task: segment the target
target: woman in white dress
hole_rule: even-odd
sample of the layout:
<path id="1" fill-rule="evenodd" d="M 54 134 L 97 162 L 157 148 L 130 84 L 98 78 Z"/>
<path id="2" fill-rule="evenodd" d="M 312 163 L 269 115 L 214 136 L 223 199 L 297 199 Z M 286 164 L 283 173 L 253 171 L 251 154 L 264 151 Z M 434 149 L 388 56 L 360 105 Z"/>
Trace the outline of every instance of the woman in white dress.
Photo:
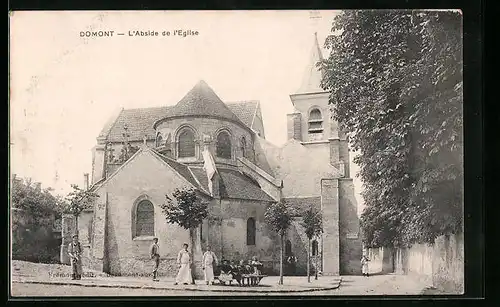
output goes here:
<path id="1" fill-rule="evenodd" d="M 183 248 L 179 253 L 177 259 L 177 263 L 179 266 L 179 270 L 178 274 L 176 278 L 175 285 L 181 283 L 185 285 L 192 283 L 191 265 L 192 261 L 190 253 L 188 251 L 188 244 L 184 243 L 186 244 L 183 244 Z"/>
<path id="2" fill-rule="evenodd" d="M 214 264 L 216 267 L 217 263 L 217 258 L 214 252 L 211 251 L 211 247 L 207 245 L 207 251 L 204 253 L 203 258 L 202 264 L 203 268 L 205 281 L 207 285 L 212 285 L 214 281 Z"/>
<path id="3" fill-rule="evenodd" d="M 361 259 L 362 271 L 362 275 L 368 277 L 369 275 L 369 271 L 368 264 L 369 260 L 367 256 L 365 255 L 363 255 Z"/>

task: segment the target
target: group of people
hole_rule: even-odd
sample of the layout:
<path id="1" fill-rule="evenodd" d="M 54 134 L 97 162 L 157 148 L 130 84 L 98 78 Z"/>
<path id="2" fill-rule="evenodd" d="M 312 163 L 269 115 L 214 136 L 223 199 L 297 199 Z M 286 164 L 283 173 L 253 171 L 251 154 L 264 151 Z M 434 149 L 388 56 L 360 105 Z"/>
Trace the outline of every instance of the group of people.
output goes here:
<path id="1" fill-rule="evenodd" d="M 223 260 L 221 265 L 218 267 L 219 275 L 218 279 L 223 283 L 230 282 L 233 280 L 235 280 L 241 285 L 243 275 L 262 275 L 262 270 L 263 264 L 254 256 L 251 260 L 245 261 L 246 260 L 241 260 L 238 262 L 226 260 Z"/>
<path id="2" fill-rule="evenodd" d="M 202 258 L 202 269 L 204 273 L 204 280 L 207 285 L 212 285 L 216 275 L 221 282 L 232 281 L 234 278 L 239 284 L 243 274 L 255 274 L 260 275 L 262 267 L 262 263 L 258 261 L 256 256 L 246 262 L 242 259 L 238 265 L 225 259 L 220 265 L 216 254 L 212 251 L 210 246 L 207 246 Z M 184 284 L 185 285 L 194 283 L 191 270 L 192 260 L 192 256 L 188 249 L 188 244 L 185 243 L 179 254 L 178 252 L 177 262 L 179 269 L 175 281 L 175 285 L 180 284 Z M 153 243 L 150 249 L 151 258 L 154 262 L 153 267 L 153 280 L 158 281 L 157 275 L 160 259 L 158 242 L 158 238 L 154 238 Z"/>
<path id="3" fill-rule="evenodd" d="M 235 280 L 240 284 L 243 274 L 250 274 L 261 275 L 262 264 L 255 256 L 249 261 L 241 260 L 237 263 L 233 261 L 223 260 L 220 266 L 216 255 L 208 245 L 202 259 L 202 267 L 206 284 L 211 286 L 215 279 L 215 274 L 217 274 L 219 281 L 226 283 Z M 178 273 L 176 277 L 175 284 L 181 283 L 186 285 L 194 283 L 191 271 L 192 257 L 188 249 L 188 244 L 184 243 L 182 248 L 177 257 Z M 80 280 L 82 276 L 82 248 L 77 235 L 72 236 L 72 241 L 68 246 L 68 254 L 71 260 L 72 272 L 72 280 Z M 152 273 L 153 281 L 158 281 L 158 271 L 160 260 L 158 238 L 154 238 L 153 243 L 150 248 L 150 255 L 153 262 L 153 271 Z M 368 277 L 369 275 L 368 265 L 369 259 L 364 253 L 361 259 L 362 275 Z M 291 255 L 287 260 L 291 268 L 295 269 L 295 265 L 297 261 L 295 256 Z"/>

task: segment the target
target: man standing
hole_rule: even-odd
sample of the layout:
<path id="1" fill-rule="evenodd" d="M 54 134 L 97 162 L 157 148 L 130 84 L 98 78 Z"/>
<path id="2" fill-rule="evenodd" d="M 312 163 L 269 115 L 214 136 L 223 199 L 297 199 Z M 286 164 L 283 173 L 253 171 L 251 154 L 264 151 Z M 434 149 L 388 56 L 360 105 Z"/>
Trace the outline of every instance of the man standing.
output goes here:
<path id="1" fill-rule="evenodd" d="M 211 251 L 211 248 L 209 244 L 206 249 L 207 249 L 203 256 L 202 267 L 204 274 L 205 281 L 207 285 L 212 285 L 214 280 L 214 266 L 217 266 L 218 261 L 216 256 L 214 252 Z"/>
<path id="2" fill-rule="evenodd" d="M 159 279 L 157 277 L 157 273 L 160 261 L 159 248 L 158 242 L 158 238 L 154 238 L 153 241 L 153 243 L 150 248 L 150 252 L 151 258 L 153 261 L 153 281 L 159 281 Z"/>
<path id="3" fill-rule="evenodd" d="M 188 244 L 184 243 L 183 245 L 183 249 L 178 253 L 177 261 L 178 267 L 179 265 L 179 270 L 178 274 L 176 278 L 175 285 L 182 283 L 185 285 L 191 284 L 192 280 L 191 268 L 190 266 L 192 261 L 191 256 L 188 250 Z"/>
<path id="4" fill-rule="evenodd" d="M 78 235 L 74 234 L 72 238 L 73 239 L 71 243 L 69 244 L 68 249 L 68 253 L 70 257 L 71 261 L 72 271 L 72 280 L 80 280 L 82 276 L 82 263 L 81 259 L 82 249 L 79 241 L 78 240 Z"/>

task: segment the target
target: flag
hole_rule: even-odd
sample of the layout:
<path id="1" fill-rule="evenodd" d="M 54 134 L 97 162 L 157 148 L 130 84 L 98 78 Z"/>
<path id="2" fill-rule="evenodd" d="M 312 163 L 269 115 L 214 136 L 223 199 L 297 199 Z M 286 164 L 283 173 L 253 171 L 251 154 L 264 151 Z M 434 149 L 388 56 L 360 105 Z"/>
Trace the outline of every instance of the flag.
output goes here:
<path id="1" fill-rule="evenodd" d="M 212 183 L 212 179 L 214 175 L 217 171 L 213 157 L 206 147 L 203 151 L 204 166 L 203 167 L 207 174 L 208 182 L 209 182 L 208 186 L 210 194 L 213 196 Z"/>

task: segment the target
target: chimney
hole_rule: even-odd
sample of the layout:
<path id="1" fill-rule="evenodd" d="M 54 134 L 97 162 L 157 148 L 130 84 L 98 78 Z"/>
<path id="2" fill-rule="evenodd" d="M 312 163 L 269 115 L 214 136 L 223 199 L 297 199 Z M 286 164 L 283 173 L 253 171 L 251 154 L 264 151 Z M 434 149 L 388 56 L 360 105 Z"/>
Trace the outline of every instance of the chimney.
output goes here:
<path id="1" fill-rule="evenodd" d="M 36 191 L 40 192 L 41 190 L 41 183 L 40 182 L 36 182 L 35 185 L 35 187 Z"/>
<path id="2" fill-rule="evenodd" d="M 83 188 L 84 190 L 88 190 L 89 188 L 89 175 L 88 173 L 84 173 L 84 184 Z"/>

